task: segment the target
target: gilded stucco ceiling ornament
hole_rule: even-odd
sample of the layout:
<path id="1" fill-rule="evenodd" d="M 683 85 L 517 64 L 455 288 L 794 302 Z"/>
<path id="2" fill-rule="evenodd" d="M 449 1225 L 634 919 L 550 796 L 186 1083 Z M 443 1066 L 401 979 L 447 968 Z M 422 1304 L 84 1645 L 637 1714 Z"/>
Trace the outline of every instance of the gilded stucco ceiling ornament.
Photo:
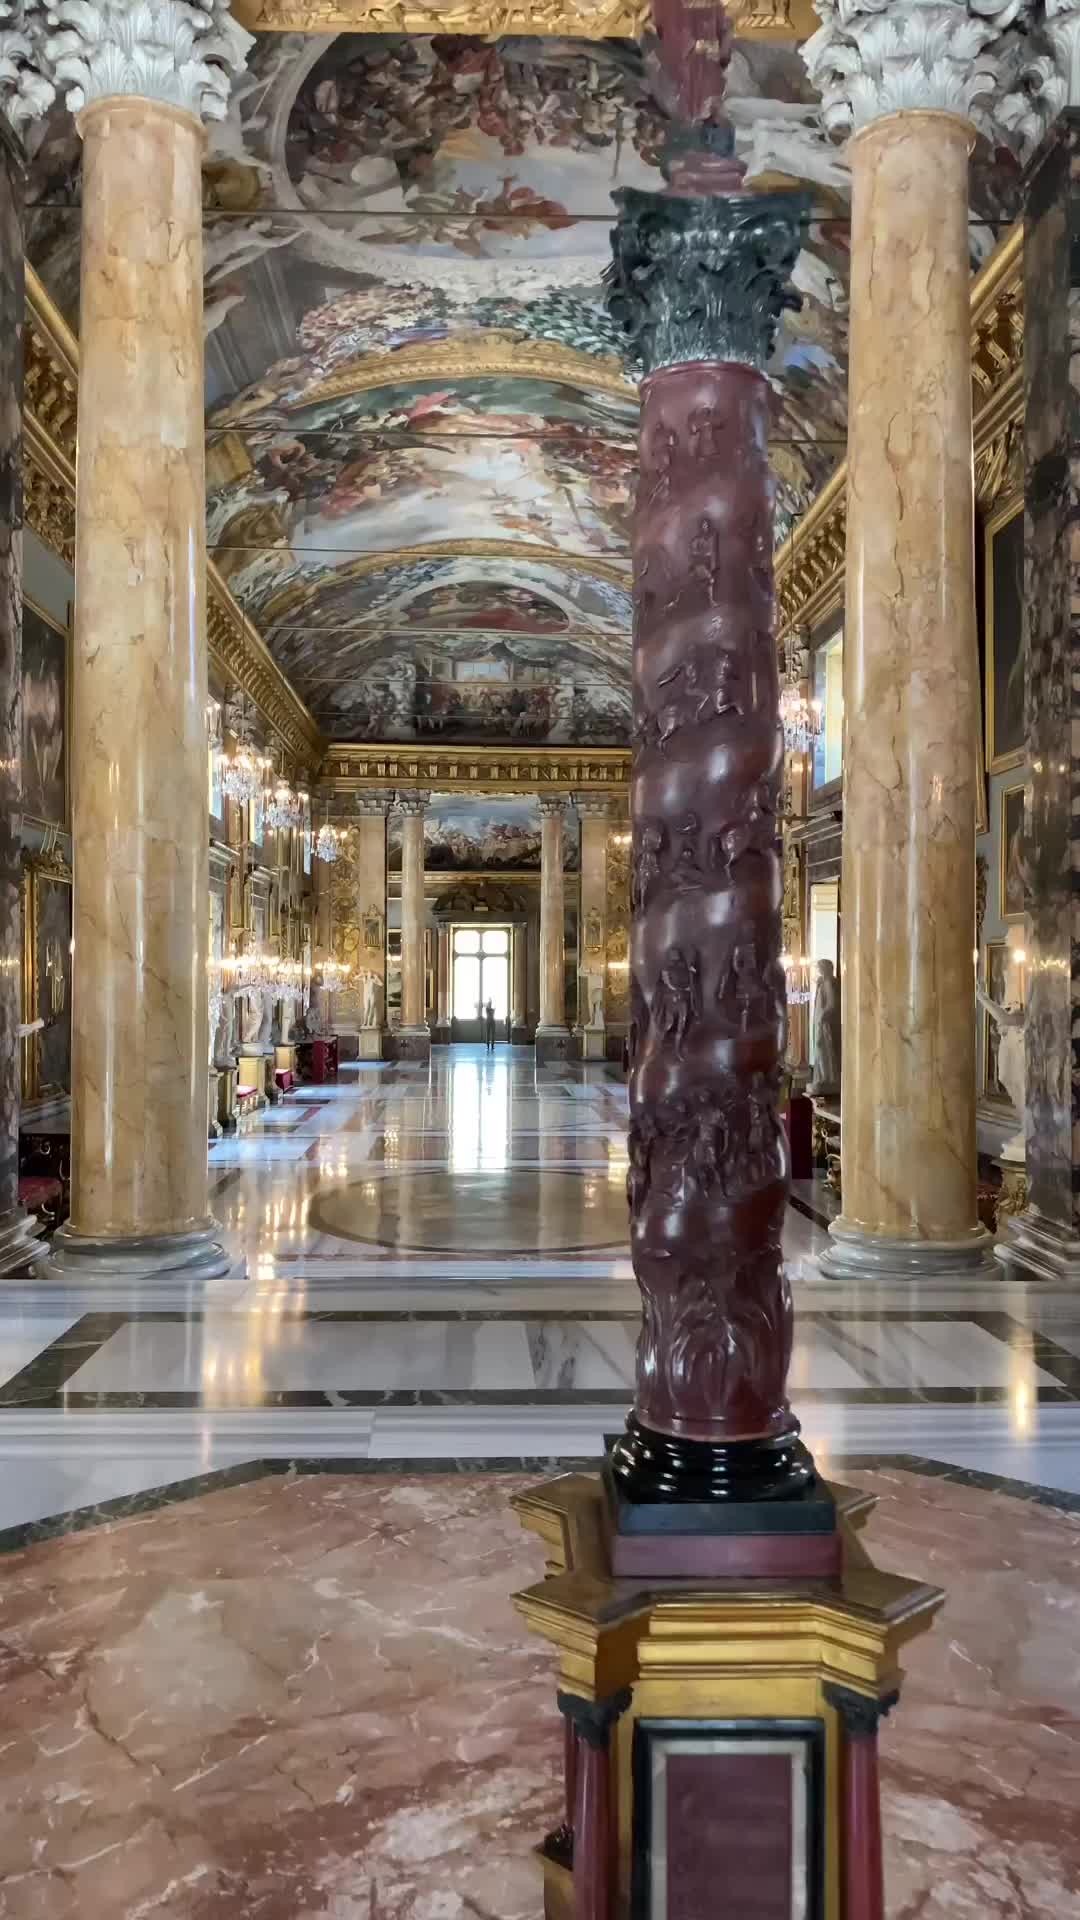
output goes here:
<path id="1" fill-rule="evenodd" d="M 54 101 L 55 89 L 44 54 L 46 11 L 43 0 L 0 0 L 0 108 L 9 126 L 18 133 L 28 122 L 45 114 Z"/>
<path id="2" fill-rule="evenodd" d="M 52 71 L 71 111 L 77 112 L 96 99 L 115 95 L 138 96 L 169 104 L 211 121 L 225 119 L 233 78 L 242 71 L 253 40 L 231 15 L 227 0 L 53 0 L 48 9 L 49 21 L 57 30 L 46 39 L 45 49 Z"/>
<path id="3" fill-rule="evenodd" d="M 552 342 L 521 339 L 500 331 L 478 331 L 474 336 L 451 343 L 396 349 L 391 359 L 384 353 L 369 353 L 356 358 L 317 385 L 304 390 L 295 403 L 295 410 L 306 410 L 319 404 L 387 386 L 423 381 L 465 380 L 476 377 L 545 379 L 636 401 L 636 389 L 617 360 L 594 357 Z"/>
<path id="4" fill-rule="evenodd" d="M 994 110 L 990 97 L 1001 86 L 997 42 L 1022 12 L 1025 0 L 814 0 L 823 24 L 801 50 L 811 81 L 822 96 L 825 125 L 833 132 L 848 133 L 894 111 L 924 109 L 948 111 L 970 119 L 982 131 L 993 132 Z"/>

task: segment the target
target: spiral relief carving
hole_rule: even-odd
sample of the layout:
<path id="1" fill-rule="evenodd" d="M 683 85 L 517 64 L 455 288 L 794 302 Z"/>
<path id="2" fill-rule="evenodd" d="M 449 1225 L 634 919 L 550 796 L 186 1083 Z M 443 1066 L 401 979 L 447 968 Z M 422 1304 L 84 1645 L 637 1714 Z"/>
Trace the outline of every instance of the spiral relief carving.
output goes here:
<path id="1" fill-rule="evenodd" d="M 784 1393 L 793 1330 L 791 1300 L 780 1256 L 789 1166 L 778 1106 L 786 1014 L 781 948 L 782 863 L 778 821 L 783 763 L 774 621 L 772 495 L 768 464 L 769 391 L 763 372 L 777 316 L 786 303 L 803 203 L 798 195 L 626 195 L 615 248 L 612 303 L 646 353 L 633 542 L 635 611 L 629 1196 L 633 1260 L 643 1302 L 634 1418 L 652 1434 L 717 1445 L 774 1438 L 796 1430 Z"/>

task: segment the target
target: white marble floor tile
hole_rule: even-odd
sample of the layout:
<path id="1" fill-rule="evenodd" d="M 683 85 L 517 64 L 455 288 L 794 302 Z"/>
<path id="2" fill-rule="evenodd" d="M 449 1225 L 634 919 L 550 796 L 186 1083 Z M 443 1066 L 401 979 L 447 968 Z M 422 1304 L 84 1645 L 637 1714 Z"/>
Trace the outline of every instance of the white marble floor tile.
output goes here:
<path id="1" fill-rule="evenodd" d="M 68 1379 L 69 1392 L 198 1392 L 225 1402 L 275 1391 L 387 1391 L 422 1389 L 532 1389 L 534 1380 L 525 1325 L 500 1321 L 419 1321 L 376 1323 L 341 1323 L 293 1320 L 272 1310 L 210 1317 L 189 1325 L 131 1321 Z"/>
<path id="2" fill-rule="evenodd" d="M 209 1165 L 211 1170 L 223 1167 L 241 1167 L 264 1164 L 275 1161 L 294 1161 L 303 1157 L 310 1145 L 310 1140 L 296 1136 L 285 1138 L 270 1138 L 249 1134 L 213 1143 L 209 1150 Z"/>
<path id="3" fill-rule="evenodd" d="M 68 1310 L 57 1313 L 40 1313 L 0 1310 L 0 1386 L 4 1385 L 43 1350 L 70 1328 L 81 1315 Z"/>

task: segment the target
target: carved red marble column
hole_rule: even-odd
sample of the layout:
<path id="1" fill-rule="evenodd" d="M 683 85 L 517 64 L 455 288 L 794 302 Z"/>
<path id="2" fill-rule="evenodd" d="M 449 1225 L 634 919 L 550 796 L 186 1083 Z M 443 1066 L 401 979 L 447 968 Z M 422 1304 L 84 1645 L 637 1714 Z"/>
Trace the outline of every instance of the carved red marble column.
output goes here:
<path id="1" fill-rule="evenodd" d="M 801 1495 L 814 1476 L 785 1393 L 792 1329 L 791 1301 L 780 1252 L 789 1174 L 778 1110 L 786 986 L 780 964 L 782 879 L 778 814 L 783 762 L 775 631 L 772 491 L 768 466 L 769 390 L 764 371 L 782 308 L 797 303 L 788 288 L 808 200 L 797 193 L 743 193 L 729 128 L 707 126 L 688 138 L 670 168 L 668 193 L 620 192 L 609 302 L 643 361 L 639 478 L 633 532 L 635 619 L 629 1190 L 633 1260 L 644 1304 L 634 1412 L 610 1460 L 617 1491 L 628 1500 L 747 1501 Z"/>
<path id="2" fill-rule="evenodd" d="M 632 1699 L 627 1688 L 605 1700 L 593 1701 L 561 1691 L 557 1695 L 557 1705 L 574 1731 L 572 1847 L 575 1920 L 612 1920 L 615 1878 L 615 1834 L 610 1753 L 611 1730 Z M 572 1772 L 568 1766 L 568 1786 Z"/>

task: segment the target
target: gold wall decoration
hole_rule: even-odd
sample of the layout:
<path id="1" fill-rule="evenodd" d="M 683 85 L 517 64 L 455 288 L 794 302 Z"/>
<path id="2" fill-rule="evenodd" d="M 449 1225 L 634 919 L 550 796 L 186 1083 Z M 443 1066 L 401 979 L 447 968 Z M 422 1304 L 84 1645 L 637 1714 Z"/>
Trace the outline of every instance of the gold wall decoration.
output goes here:
<path id="1" fill-rule="evenodd" d="M 408 4 L 408 0 L 237 0 L 235 15 L 251 32 L 294 32 L 324 35 L 344 32 L 472 35 L 493 38 L 505 35 L 564 36 L 581 39 L 638 39 L 651 24 L 650 0 L 531 0 L 530 4 L 510 4 L 508 0 L 429 0 L 427 5 Z M 738 37 L 785 41 L 808 38 L 819 24 L 809 0 L 737 0 L 728 8 Z"/>
<path id="2" fill-rule="evenodd" d="M 75 459 L 77 426 L 78 342 L 29 264 L 26 269 L 24 452 L 26 523 L 69 567 L 74 565 L 75 523 Z M 244 614 L 213 563 L 207 567 L 207 633 L 211 661 L 226 680 L 242 688 L 254 702 L 274 738 L 310 773 L 317 767 L 323 748 L 322 736 L 311 714 L 278 668 L 257 630 Z"/>
<path id="3" fill-rule="evenodd" d="M 414 746 L 345 743 L 328 748 L 320 773 L 319 796 L 331 801 L 367 788 L 406 785 L 421 791 L 544 792 L 554 787 L 629 792 L 630 750 L 621 748 L 536 748 L 528 750 L 504 748 L 419 748 Z"/>
<path id="4" fill-rule="evenodd" d="M 1023 238 L 1019 227 L 1009 233 L 974 280 L 971 293 L 971 361 L 976 492 L 979 508 L 985 512 L 1021 484 L 1021 450 L 1023 398 Z M 780 640 L 796 625 L 814 625 L 843 598 L 846 537 L 846 462 L 828 481 L 776 554 L 776 575 Z"/>
<path id="5" fill-rule="evenodd" d="M 391 354 L 371 353 L 359 357 L 307 392 L 294 405 L 301 409 L 382 387 L 431 380 L 456 380 L 478 377 L 539 378 L 637 401 L 637 391 L 617 359 L 587 354 L 552 341 L 520 339 L 503 331 L 479 331 L 464 343 L 405 348 Z"/>
<path id="6" fill-rule="evenodd" d="M 22 894 L 22 1022 L 29 1024 L 41 1018 L 44 1028 L 25 1036 L 21 1043 L 21 1095 L 24 1106 L 55 1099 L 70 1091 L 71 1008 L 71 867 L 55 843 L 37 854 L 23 857 Z"/>
<path id="7" fill-rule="evenodd" d="M 608 1027 L 628 1027 L 630 1018 L 630 981 L 629 958 L 631 842 L 627 823 L 623 822 L 609 830 L 607 841 L 606 884 L 605 994 L 604 1001 L 605 1019 Z"/>

